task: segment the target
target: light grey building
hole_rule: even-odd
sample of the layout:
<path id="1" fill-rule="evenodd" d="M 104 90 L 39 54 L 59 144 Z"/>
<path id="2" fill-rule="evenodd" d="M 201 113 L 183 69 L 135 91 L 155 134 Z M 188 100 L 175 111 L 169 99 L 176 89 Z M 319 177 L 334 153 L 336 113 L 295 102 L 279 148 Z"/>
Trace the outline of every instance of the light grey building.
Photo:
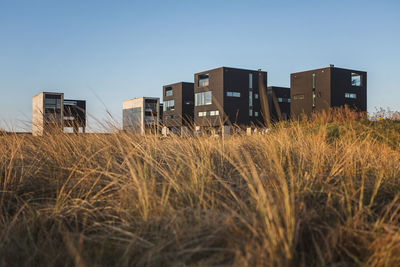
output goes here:
<path id="1" fill-rule="evenodd" d="M 32 134 L 35 136 L 40 136 L 45 133 L 49 133 L 58 131 L 62 131 L 63 124 L 63 120 L 64 106 L 63 107 L 64 93 L 47 92 L 43 92 L 33 97 L 32 102 Z"/>
<path id="2" fill-rule="evenodd" d="M 128 131 L 135 132 L 143 135 L 147 133 L 159 133 L 160 113 L 160 99 L 152 97 L 140 97 L 132 99 L 123 101 L 123 130 Z"/>

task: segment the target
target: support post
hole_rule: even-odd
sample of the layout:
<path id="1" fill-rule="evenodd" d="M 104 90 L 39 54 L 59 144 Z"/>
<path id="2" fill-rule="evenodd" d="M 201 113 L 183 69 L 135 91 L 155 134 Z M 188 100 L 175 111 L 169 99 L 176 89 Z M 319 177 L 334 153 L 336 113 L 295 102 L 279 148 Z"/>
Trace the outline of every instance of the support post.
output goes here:
<path id="1" fill-rule="evenodd" d="M 224 125 L 222 129 L 222 137 L 225 138 L 229 138 L 229 137 L 231 133 L 231 127 L 229 126 Z"/>

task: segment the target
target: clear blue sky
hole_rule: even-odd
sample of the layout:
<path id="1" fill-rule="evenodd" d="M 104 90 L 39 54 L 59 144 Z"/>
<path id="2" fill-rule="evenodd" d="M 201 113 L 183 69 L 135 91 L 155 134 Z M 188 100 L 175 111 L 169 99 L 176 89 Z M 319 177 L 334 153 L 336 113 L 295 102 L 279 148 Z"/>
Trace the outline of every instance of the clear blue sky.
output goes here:
<path id="1" fill-rule="evenodd" d="M 141 96 L 161 96 L 162 85 L 180 81 L 193 81 L 193 73 L 220 66 L 226 66 L 256 69 L 261 68 L 268 71 L 268 85 L 290 86 L 290 73 L 327 66 L 332 63 L 339 67 L 358 69 L 368 71 L 368 111 L 373 112 L 377 106 L 400 111 L 400 1 L 362 1 L 358 0 L 312 1 L 195 1 L 187 0 L 163 1 L 35 0 L 0 0 L 0 127 L 13 127 L 20 131 L 24 127 L 29 130 L 31 118 L 31 97 L 41 91 L 63 91 L 66 98 L 80 98 L 88 100 L 89 123 L 93 126 L 96 118 L 100 120 L 107 119 L 107 109 L 117 120 L 121 119 L 121 104 L 123 100 Z"/>

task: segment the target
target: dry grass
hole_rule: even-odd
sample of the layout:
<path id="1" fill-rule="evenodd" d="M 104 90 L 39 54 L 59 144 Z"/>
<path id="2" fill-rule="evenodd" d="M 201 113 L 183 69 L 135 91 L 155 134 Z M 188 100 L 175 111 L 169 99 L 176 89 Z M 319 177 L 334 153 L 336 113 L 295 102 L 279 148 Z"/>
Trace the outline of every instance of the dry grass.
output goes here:
<path id="1" fill-rule="evenodd" d="M 244 136 L 237 135 L 225 140 L 207 137 L 179 138 L 143 137 L 125 134 L 73 136 L 63 135 L 38 138 L 27 136 L 9 135 L 0 137 L 0 265 L 7 266 L 39 265 L 44 266 L 74 265 L 81 266 L 228 265 L 251 266 L 306 266 L 319 265 L 344 266 L 353 265 L 400 266 L 400 183 L 399 127 L 392 120 L 375 123 L 337 116 L 322 115 L 311 121 L 295 122 L 277 125 L 268 135 Z"/>

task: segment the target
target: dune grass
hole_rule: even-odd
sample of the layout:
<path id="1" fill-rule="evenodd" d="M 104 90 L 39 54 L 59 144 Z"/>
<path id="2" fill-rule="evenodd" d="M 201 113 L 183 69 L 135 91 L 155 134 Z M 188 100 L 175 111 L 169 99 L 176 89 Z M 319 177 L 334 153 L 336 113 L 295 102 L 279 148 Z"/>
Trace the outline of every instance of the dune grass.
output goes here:
<path id="1" fill-rule="evenodd" d="M 351 265 L 400 266 L 400 150 L 400 124 L 390 120 L 375 122 L 336 115 L 319 115 L 313 119 L 276 124 L 267 135 L 235 135 L 227 139 L 217 139 L 205 136 L 192 138 L 141 136 L 119 133 L 112 134 L 62 135 L 35 137 L 24 135 L 0 135 L 0 266 L 7 266 L 148 266 L 225 265 L 248 266 L 347 266 Z"/>

